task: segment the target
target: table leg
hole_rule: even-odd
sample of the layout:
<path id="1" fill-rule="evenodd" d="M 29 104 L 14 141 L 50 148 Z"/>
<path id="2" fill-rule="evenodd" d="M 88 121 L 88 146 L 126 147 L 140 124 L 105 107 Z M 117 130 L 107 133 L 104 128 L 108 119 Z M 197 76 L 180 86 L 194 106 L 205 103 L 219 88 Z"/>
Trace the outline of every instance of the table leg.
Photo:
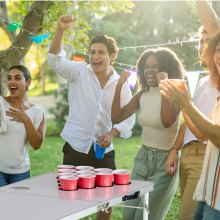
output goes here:
<path id="1" fill-rule="evenodd" d="M 145 193 L 143 197 L 143 220 L 148 220 L 148 213 L 149 211 L 148 209 L 149 205 L 148 207 L 149 203 L 149 193 Z"/>

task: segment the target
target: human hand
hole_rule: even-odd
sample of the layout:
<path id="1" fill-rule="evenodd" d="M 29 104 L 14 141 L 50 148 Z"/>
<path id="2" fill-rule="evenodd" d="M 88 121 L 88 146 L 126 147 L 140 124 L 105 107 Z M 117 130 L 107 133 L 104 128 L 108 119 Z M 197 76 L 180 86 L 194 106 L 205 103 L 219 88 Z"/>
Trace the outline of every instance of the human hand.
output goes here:
<path id="1" fill-rule="evenodd" d="M 131 73 L 129 71 L 123 70 L 121 74 L 120 73 L 120 77 L 118 81 L 118 84 L 123 85 L 124 83 L 130 75 Z"/>
<path id="2" fill-rule="evenodd" d="M 11 108 L 10 107 L 8 111 L 6 111 L 6 115 L 10 117 L 12 118 L 9 120 L 14 121 L 15 121 L 23 123 L 27 122 L 30 118 L 28 116 L 25 112 L 23 106 L 20 106 L 20 109 Z"/>
<path id="3" fill-rule="evenodd" d="M 156 74 L 156 77 L 158 81 L 158 85 L 159 84 L 161 80 L 169 79 L 168 78 L 168 73 L 164 72 L 160 72 Z"/>
<path id="4" fill-rule="evenodd" d="M 166 161 L 165 166 L 166 173 L 171 176 L 174 176 L 176 174 L 178 162 L 178 155 L 176 150 L 171 150 Z"/>
<path id="5" fill-rule="evenodd" d="M 113 138 L 113 137 L 111 133 L 112 132 L 106 132 L 108 133 L 103 134 L 98 138 L 98 142 L 101 147 L 109 147 L 111 145 Z"/>
<path id="6" fill-rule="evenodd" d="M 75 18 L 71 15 L 62 15 L 64 16 L 60 16 L 58 21 L 57 24 L 57 28 L 60 29 L 65 30 L 69 28 L 71 26 L 72 26 L 75 20 Z"/>
<path id="7" fill-rule="evenodd" d="M 160 93 L 165 97 L 169 99 L 172 103 L 183 111 L 185 111 L 190 103 L 191 102 L 190 98 L 190 94 L 188 90 L 184 81 L 182 81 L 182 84 L 181 89 L 178 89 L 171 81 L 167 80 L 162 80 L 159 85 L 160 89 Z"/>

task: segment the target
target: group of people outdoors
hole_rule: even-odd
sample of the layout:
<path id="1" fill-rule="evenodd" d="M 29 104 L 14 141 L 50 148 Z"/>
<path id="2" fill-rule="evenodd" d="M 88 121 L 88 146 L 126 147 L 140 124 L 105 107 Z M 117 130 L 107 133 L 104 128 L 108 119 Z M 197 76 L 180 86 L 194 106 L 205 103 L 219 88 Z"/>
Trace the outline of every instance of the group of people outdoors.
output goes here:
<path id="1" fill-rule="evenodd" d="M 168 212 L 177 188 L 180 176 L 180 185 L 181 199 L 179 220 L 215 220 L 220 219 L 220 81 L 220 29 L 220 21 L 212 8 L 207 1 L 196 1 L 197 8 L 203 24 L 199 32 L 200 37 L 199 52 L 201 66 L 208 67 L 209 75 L 199 81 L 193 100 L 191 100 L 184 78 L 184 68 L 176 53 L 168 48 L 147 49 L 140 56 L 137 62 L 137 72 L 139 83 L 139 88 L 136 94 L 132 96 L 127 80 L 131 73 L 124 71 L 119 75 L 112 66 L 117 57 L 119 49 L 114 38 L 104 35 L 100 35 L 93 38 L 88 46 L 89 58 L 89 63 L 72 61 L 68 60 L 62 45 L 65 30 L 74 25 L 74 18 L 70 15 L 61 16 L 58 21 L 56 31 L 50 47 L 48 58 L 48 64 L 58 72 L 68 83 L 68 91 L 69 113 L 61 136 L 65 142 L 63 149 L 63 164 L 92 166 L 96 168 L 107 168 L 116 169 L 113 139 L 117 137 L 130 138 L 135 121 L 135 113 L 139 110 L 138 121 L 142 129 L 142 145 L 134 159 L 134 165 L 131 179 L 154 181 L 154 189 L 149 195 L 149 220 L 163 220 Z M 27 68 L 21 65 L 15 65 L 10 68 L 7 75 L 7 87 L 10 95 L 4 97 L 0 96 L 0 186 L 2 186 L 25 179 L 30 177 L 30 162 L 28 154 L 28 147 L 31 146 L 35 149 L 39 149 L 45 136 L 45 117 L 42 108 L 28 102 L 26 93 L 31 83 L 31 75 Z M 143 218 L 143 210 L 132 208 L 124 208 L 123 220 L 139 220 Z M 107 148 L 103 160 L 96 159 L 94 144 L 97 140 L 101 147 Z M 109 208 L 107 212 L 97 212 L 97 219 L 109 220 L 113 209 Z M 126 206 L 143 206 L 141 198 L 126 202 Z M 180 79 L 182 84 L 182 89 L 177 88 L 170 79 Z M 184 123 L 180 124 L 181 115 L 184 117 Z"/>

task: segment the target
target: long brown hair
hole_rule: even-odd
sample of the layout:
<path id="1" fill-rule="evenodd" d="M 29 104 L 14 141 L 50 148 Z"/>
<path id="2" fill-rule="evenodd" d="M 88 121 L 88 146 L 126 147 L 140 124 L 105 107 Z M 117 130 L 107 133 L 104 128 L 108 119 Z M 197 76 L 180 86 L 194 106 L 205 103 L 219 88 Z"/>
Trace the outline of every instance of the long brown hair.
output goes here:
<path id="1" fill-rule="evenodd" d="M 204 51 L 204 52 L 203 56 L 207 63 L 209 72 L 210 72 L 210 77 L 213 84 L 220 92 L 220 74 L 217 69 L 216 65 L 214 61 L 214 57 L 216 50 L 217 45 L 220 43 L 220 33 L 219 33 L 212 38 L 210 40 Z"/>

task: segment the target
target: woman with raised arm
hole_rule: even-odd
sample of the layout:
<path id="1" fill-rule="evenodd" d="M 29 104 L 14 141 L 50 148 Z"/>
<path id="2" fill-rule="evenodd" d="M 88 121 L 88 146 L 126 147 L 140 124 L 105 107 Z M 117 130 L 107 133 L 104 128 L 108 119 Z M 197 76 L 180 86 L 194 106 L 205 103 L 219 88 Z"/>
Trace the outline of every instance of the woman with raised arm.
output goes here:
<path id="1" fill-rule="evenodd" d="M 168 176 L 165 170 L 165 164 L 169 151 L 171 150 L 177 134 L 179 123 L 179 110 L 172 105 L 167 98 L 162 97 L 160 93 L 159 84 L 160 80 L 168 78 L 173 79 L 182 79 L 184 70 L 182 65 L 176 54 L 168 48 L 161 48 L 157 49 L 148 49 L 141 55 L 137 63 L 137 68 L 140 87 L 139 93 L 135 94 L 129 103 L 123 107 L 120 106 L 120 99 L 121 89 L 130 73 L 124 72 L 122 73 L 118 82 L 112 106 L 112 121 L 118 123 L 127 118 L 138 110 L 140 110 L 138 120 L 143 130 L 142 137 L 142 146 L 135 158 L 134 162 L 134 166 L 132 174 L 132 179 L 139 180 L 146 180 L 154 182 L 154 191 L 149 193 L 149 220 L 160 220 L 164 219 L 171 203 L 176 190 L 178 179 L 178 175 Z M 138 220 L 143 218 L 143 210 L 137 209 L 125 208 L 123 218 L 126 220 Z M 140 198 L 129 202 L 125 205 L 134 206 L 142 206 L 142 202 Z M 178 168 L 175 167 L 171 167 L 171 173 Z"/>

